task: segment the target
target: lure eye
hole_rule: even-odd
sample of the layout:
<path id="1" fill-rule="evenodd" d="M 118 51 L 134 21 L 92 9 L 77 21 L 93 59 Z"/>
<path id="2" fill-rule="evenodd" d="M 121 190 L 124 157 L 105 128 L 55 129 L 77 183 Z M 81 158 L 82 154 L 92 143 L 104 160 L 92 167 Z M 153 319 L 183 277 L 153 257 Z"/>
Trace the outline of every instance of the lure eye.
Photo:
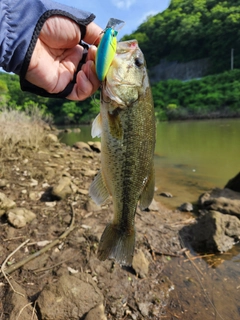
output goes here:
<path id="1" fill-rule="evenodd" d="M 135 57 L 135 64 L 139 69 L 142 65 L 143 67 L 144 62 L 143 64 L 143 60 L 137 57 L 136 59 Z"/>

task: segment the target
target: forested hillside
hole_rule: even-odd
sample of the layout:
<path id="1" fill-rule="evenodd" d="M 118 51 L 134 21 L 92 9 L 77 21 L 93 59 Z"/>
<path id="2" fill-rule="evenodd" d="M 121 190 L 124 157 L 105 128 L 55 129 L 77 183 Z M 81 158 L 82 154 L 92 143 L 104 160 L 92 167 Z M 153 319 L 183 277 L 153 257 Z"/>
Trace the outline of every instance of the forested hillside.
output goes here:
<path id="1" fill-rule="evenodd" d="M 175 60 L 182 62 L 190 61 L 196 59 L 210 57 L 212 64 L 212 73 L 218 73 L 230 69 L 230 63 L 231 49 L 234 48 L 234 64 L 235 68 L 240 68 L 240 0 L 172 0 L 169 8 L 163 12 L 149 18 L 143 23 L 139 27 L 133 34 L 124 37 L 124 39 L 137 38 L 146 58 L 148 67 L 154 66 L 160 62 L 160 59 Z"/>
<path id="2" fill-rule="evenodd" d="M 163 12 L 149 18 L 132 34 L 124 37 L 123 39 L 137 39 L 146 58 L 148 67 L 158 64 L 162 58 L 170 61 L 175 60 L 183 62 L 201 58 L 210 58 L 212 67 L 211 75 L 200 80 L 195 80 L 184 82 L 177 80 L 162 81 L 152 86 L 153 95 L 157 118 L 161 120 L 182 119 L 212 117 L 221 117 L 240 116 L 240 59 L 240 0 L 172 0 L 168 9 Z M 25 109 L 32 106 L 39 106 L 43 112 L 51 114 L 56 124 L 72 123 L 70 124 L 87 123 L 94 119 L 99 110 L 99 93 L 83 102 L 79 102 L 57 99 L 43 98 L 20 90 L 18 76 L 0 73 L 0 107 L 5 106 L 20 109 Z M 234 51 L 234 70 L 230 71 L 230 57 L 232 47 Z"/>

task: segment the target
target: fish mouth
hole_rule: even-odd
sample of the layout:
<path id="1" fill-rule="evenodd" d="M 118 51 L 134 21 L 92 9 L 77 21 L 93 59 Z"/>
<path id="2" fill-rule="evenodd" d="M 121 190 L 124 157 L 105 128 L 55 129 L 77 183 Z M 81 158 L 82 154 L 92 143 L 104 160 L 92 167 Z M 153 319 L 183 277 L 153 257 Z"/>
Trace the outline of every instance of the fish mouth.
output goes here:
<path id="1" fill-rule="evenodd" d="M 117 54 L 121 54 L 125 52 L 134 51 L 138 48 L 138 41 L 135 39 L 131 40 L 130 40 L 119 42 L 118 43 L 116 54 L 117 52 Z"/>

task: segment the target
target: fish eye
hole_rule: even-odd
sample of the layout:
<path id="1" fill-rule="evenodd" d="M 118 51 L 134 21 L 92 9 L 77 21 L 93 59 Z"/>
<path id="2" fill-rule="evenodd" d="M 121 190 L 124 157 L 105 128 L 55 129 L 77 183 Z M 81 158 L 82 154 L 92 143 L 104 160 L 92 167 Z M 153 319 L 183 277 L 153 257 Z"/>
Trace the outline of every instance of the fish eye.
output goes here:
<path id="1" fill-rule="evenodd" d="M 137 67 L 141 67 L 144 63 L 143 64 L 143 60 L 138 57 L 136 58 L 135 59 L 135 64 Z"/>

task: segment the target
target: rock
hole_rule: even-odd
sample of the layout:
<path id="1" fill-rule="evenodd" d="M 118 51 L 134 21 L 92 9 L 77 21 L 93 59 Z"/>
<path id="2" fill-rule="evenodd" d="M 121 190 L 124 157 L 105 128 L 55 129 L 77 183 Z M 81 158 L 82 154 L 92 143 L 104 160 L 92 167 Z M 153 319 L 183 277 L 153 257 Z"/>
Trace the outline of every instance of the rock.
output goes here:
<path id="1" fill-rule="evenodd" d="M 64 274 L 59 278 L 57 283 L 51 283 L 45 286 L 41 292 L 39 297 L 37 301 L 42 320 L 54 320 L 52 319 L 59 320 L 78 320 L 91 310 L 95 308 L 103 303 L 103 297 L 100 291 L 94 282 L 89 274 L 79 273 L 75 275 L 70 275 Z"/>
<path id="2" fill-rule="evenodd" d="M 104 308 L 103 304 L 100 304 L 100 305 L 89 311 L 87 315 L 84 319 L 87 320 L 107 320 L 107 318 L 105 314 L 104 313 Z"/>
<path id="3" fill-rule="evenodd" d="M 27 295 L 24 289 L 17 284 L 13 279 L 11 279 L 11 283 L 13 286 L 16 292 L 14 292 L 10 286 L 7 292 L 4 296 L 3 306 L 4 314 L 8 315 L 7 316 L 7 319 L 12 320 L 26 320 L 31 319 L 35 320 L 38 318 L 33 316 L 33 309 L 27 298 L 26 299 Z"/>
<path id="4" fill-rule="evenodd" d="M 78 187 L 73 183 L 72 182 L 70 186 L 72 190 L 72 193 L 77 193 L 78 191 Z"/>
<path id="5" fill-rule="evenodd" d="M 193 205 L 192 204 L 187 202 L 188 203 L 183 203 L 179 208 L 179 210 L 185 212 L 189 212 L 193 211 Z"/>
<path id="6" fill-rule="evenodd" d="M 0 188 L 3 188 L 7 186 L 7 181 L 4 179 L 0 179 Z"/>
<path id="7" fill-rule="evenodd" d="M 1 216 L 5 213 L 10 209 L 14 208 L 16 205 L 16 203 L 12 200 L 6 197 L 7 196 L 3 193 L 0 193 L 0 216 Z"/>
<path id="8" fill-rule="evenodd" d="M 162 192 L 158 195 L 163 196 L 168 198 L 172 198 L 173 196 L 171 193 L 167 192 Z"/>
<path id="9" fill-rule="evenodd" d="M 235 240 L 239 239 L 240 235 L 240 221 L 237 217 L 225 214 L 215 211 L 207 211 L 206 214 L 200 217 L 196 224 L 192 225 L 188 227 L 191 231 L 192 237 L 191 243 L 195 250 L 203 252 L 224 252 L 230 250 L 235 243 Z"/>
<path id="10" fill-rule="evenodd" d="M 73 131 L 75 133 L 80 133 L 81 131 L 81 129 L 79 128 L 74 128 Z"/>
<path id="11" fill-rule="evenodd" d="M 14 209 L 10 209 L 7 213 L 8 220 L 14 227 L 19 228 L 26 226 L 26 224 L 30 222 L 34 219 L 36 218 L 36 214 L 31 211 L 24 208 L 12 208 Z"/>
<path id="12" fill-rule="evenodd" d="M 88 169 L 90 170 L 83 171 L 82 173 L 84 176 L 91 177 L 95 176 L 97 172 L 94 170 Z"/>
<path id="13" fill-rule="evenodd" d="M 88 143 L 92 150 L 98 153 L 102 152 L 101 151 L 101 142 L 95 141 L 96 142 L 90 141 Z"/>
<path id="14" fill-rule="evenodd" d="M 54 134 L 49 134 L 48 133 L 47 138 L 50 142 L 58 142 L 58 137 Z"/>
<path id="15" fill-rule="evenodd" d="M 38 185 L 38 181 L 35 179 L 31 179 L 30 183 L 29 184 L 30 187 L 34 187 Z"/>
<path id="16" fill-rule="evenodd" d="M 71 133 L 73 131 L 69 128 L 67 128 L 63 130 L 65 131 L 63 132 L 67 133 Z"/>
<path id="17" fill-rule="evenodd" d="M 145 256 L 142 250 L 139 250 L 134 256 L 133 258 L 132 267 L 135 271 L 137 275 L 141 278 L 146 278 L 148 274 L 149 266 L 149 262 Z"/>
<path id="18" fill-rule="evenodd" d="M 35 191 L 31 191 L 30 193 L 29 191 L 29 199 L 35 201 L 36 201 L 40 199 L 39 193 Z"/>
<path id="19" fill-rule="evenodd" d="M 80 141 L 78 142 L 76 142 L 73 146 L 74 148 L 79 149 L 90 152 L 92 152 L 92 150 L 88 144 L 84 142 Z"/>
<path id="20" fill-rule="evenodd" d="M 240 217 L 240 193 L 233 191 L 229 189 L 223 189 L 215 188 L 209 193 L 205 193 L 201 195 L 199 199 L 199 203 L 204 209 L 217 211 L 221 212 L 225 214 L 236 215 L 239 219 Z"/>
<path id="21" fill-rule="evenodd" d="M 143 303 L 138 303 L 138 307 L 141 313 L 144 317 L 148 317 L 149 311 L 149 303 L 145 303 L 141 302 Z"/>
<path id="22" fill-rule="evenodd" d="M 101 206 L 96 204 L 95 203 L 95 202 L 90 199 L 89 200 L 85 205 L 85 209 L 89 212 L 101 211 L 99 210 L 101 210 Z"/>
<path id="23" fill-rule="evenodd" d="M 51 201 L 47 202 L 46 200 L 45 204 L 47 207 L 52 208 L 56 206 L 56 201 Z"/>
<path id="24" fill-rule="evenodd" d="M 227 188 L 237 192 L 240 192 L 240 171 L 234 178 L 230 179 L 224 188 Z"/>
<path id="25" fill-rule="evenodd" d="M 88 190 L 79 188 L 78 190 L 78 194 L 79 193 L 83 195 L 88 195 L 89 193 L 89 191 Z"/>
<path id="26" fill-rule="evenodd" d="M 67 177 L 62 177 L 58 182 L 57 184 L 53 186 L 52 191 L 52 195 L 58 198 L 63 199 L 67 198 L 68 196 L 72 194 L 71 183 L 71 179 Z"/>
<path id="27" fill-rule="evenodd" d="M 154 211 L 159 211 L 159 206 L 158 202 L 153 199 L 151 203 L 148 208 L 149 210 Z"/>

